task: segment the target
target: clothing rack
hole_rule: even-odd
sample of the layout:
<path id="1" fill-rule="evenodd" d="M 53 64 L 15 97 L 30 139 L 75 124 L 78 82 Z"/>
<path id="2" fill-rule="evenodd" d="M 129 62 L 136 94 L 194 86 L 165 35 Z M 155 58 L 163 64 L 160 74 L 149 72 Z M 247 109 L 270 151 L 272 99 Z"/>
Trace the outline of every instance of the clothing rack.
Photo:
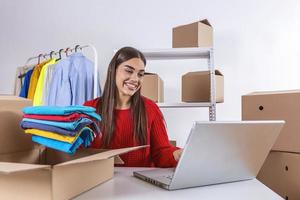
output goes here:
<path id="1" fill-rule="evenodd" d="M 77 45 L 73 48 L 69 48 L 61 49 L 58 51 L 52 51 L 48 53 L 42 54 L 40 54 L 37 56 L 32 57 L 28 58 L 25 64 L 26 67 L 28 65 L 30 61 L 37 59 L 39 64 L 41 58 L 46 58 L 48 55 L 51 59 L 53 55 L 59 55 L 61 59 L 61 53 L 63 52 L 67 54 L 69 52 L 77 52 L 79 48 L 81 50 L 84 48 L 90 48 L 93 50 L 94 56 L 94 86 L 93 90 L 94 98 L 97 98 L 97 91 L 98 85 L 97 87 L 98 79 L 98 54 L 96 49 L 93 45 L 89 44 L 85 45 L 81 45 L 83 46 Z"/>

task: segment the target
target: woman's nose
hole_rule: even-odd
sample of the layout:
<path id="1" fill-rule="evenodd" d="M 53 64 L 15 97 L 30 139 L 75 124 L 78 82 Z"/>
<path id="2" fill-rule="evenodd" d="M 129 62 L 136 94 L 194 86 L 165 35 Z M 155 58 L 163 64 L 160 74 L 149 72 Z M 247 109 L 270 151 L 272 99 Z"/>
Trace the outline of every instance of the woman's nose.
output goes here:
<path id="1" fill-rule="evenodd" d="M 139 78 L 138 73 L 133 73 L 131 77 L 131 79 L 138 82 Z"/>

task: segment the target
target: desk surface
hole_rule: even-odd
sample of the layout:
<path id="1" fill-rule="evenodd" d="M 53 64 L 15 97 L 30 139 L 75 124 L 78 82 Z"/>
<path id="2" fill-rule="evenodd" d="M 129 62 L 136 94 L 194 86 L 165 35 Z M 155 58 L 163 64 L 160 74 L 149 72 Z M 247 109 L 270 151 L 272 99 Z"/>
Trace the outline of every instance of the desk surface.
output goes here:
<path id="1" fill-rule="evenodd" d="M 74 199 L 79 200 L 85 200 L 108 199 L 118 200 L 120 199 L 124 200 L 126 199 L 131 200 L 135 199 L 150 200 L 156 199 L 157 200 L 170 199 L 174 200 L 179 199 L 194 199 L 217 200 L 221 199 L 240 200 L 240 199 L 247 200 L 282 200 L 282 198 L 256 179 L 231 183 L 185 189 L 172 191 L 168 191 L 155 186 L 136 178 L 132 176 L 133 171 L 140 171 L 148 168 L 120 168 L 116 167 L 114 177 L 110 180 L 82 194 Z"/>

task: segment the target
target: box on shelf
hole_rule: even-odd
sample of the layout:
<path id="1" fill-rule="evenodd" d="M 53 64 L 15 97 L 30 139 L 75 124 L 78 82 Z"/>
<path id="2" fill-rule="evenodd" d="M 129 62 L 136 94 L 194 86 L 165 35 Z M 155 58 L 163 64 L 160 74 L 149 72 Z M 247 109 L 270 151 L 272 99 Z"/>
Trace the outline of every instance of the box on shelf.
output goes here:
<path id="1" fill-rule="evenodd" d="M 22 118 L 22 108 L 33 104 L 30 100 L 11 96 L 0 96 L 0 155 L 0 186 L 1 199 L 9 199 L 52 200 L 69 199 L 77 195 L 94 187 L 99 184 L 112 178 L 113 174 L 114 163 L 122 163 L 121 159 L 117 155 L 131 151 L 143 147 L 136 147 L 112 150 L 90 149 L 79 149 L 75 155 L 70 155 L 41 146 L 33 143 L 29 134 L 25 134 L 23 130 L 19 127 L 20 122 Z"/>
<path id="2" fill-rule="evenodd" d="M 300 120 L 299 116 L 300 112 L 300 90 L 292 90 L 290 91 L 284 91 L 262 92 L 255 92 L 242 96 L 242 120 L 285 120 L 285 125 L 282 130 L 273 147 L 271 148 L 274 150 L 283 151 L 296 152 L 300 153 Z"/>
<path id="3" fill-rule="evenodd" d="M 164 100 L 164 84 L 162 80 L 157 74 L 153 73 L 145 73 L 145 74 L 141 89 L 141 94 L 146 97 L 156 102 L 163 102 Z"/>
<path id="4" fill-rule="evenodd" d="M 300 200 L 300 190 L 299 192 L 300 184 L 300 171 L 299 173 L 300 165 L 300 154 L 296 153 L 279 152 L 273 151 L 268 156 L 257 177 L 257 179 L 284 198 L 290 200 Z"/>
<path id="5" fill-rule="evenodd" d="M 210 78 L 210 72 L 208 71 L 198 71 L 196 72 L 189 72 L 183 75 L 182 78 L 182 101 L 185 102 L 209 102 L 210 100 L 210 87 L 211 83 Z M 219 70 L 215 70 L 216 94 L 216 101 L 217 103 L 224 102 L 224 77 L 220 71 Z"/>
<path id="6" fill-rule="evenodd" d="M 213 45 L 213 29 L 211 25 L 207 19 L 206 19 L 199 21 L 189 24 L 178 26 L 173 28 L 172 41 L 172 46 L 173 48 L 186 47 L 212 47 Z"/>

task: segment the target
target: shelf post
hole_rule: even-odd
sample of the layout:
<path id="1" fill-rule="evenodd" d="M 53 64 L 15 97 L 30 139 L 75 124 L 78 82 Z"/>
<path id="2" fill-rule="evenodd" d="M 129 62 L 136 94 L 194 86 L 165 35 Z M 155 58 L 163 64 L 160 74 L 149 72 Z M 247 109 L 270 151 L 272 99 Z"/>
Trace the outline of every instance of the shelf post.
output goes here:
<path id="1" fill-rule="evenodd" d="M 216 121 L 216 90 L 215 73 L 214 61 L 213 52 L 213 48 L 211 48 L 209 52 L 208 64 L 210 76 L 210 99 L 211 105 L 209 107 L 209 120 L 212 121 Z"/>

